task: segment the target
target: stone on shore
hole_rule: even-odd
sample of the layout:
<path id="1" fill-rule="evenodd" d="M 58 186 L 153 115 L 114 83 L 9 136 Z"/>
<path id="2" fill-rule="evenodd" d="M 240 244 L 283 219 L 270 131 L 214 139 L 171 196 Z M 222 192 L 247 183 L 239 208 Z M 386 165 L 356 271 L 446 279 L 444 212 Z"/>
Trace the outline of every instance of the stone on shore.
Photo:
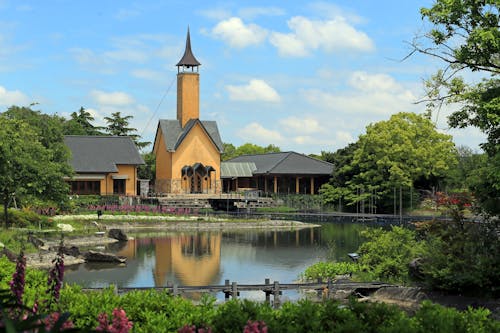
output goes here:
<path id="1" fill-rule="evenodd" d="M 114 254 L 101 252 L 93 251 L 88 251 L 83 254 L 83 256 L 87 262 L 104 262 L 119 263 L 123 263 L 127 262 L 125 257 L 121 257 Z"/>
<path id="2" fill-rule="evenodd" d="M 57 223 L 57 226 L 61 231 L 66 232 L 73 232 L 74 229 L 72 225 L 68 224 L 59 223 L 58 225 Z"/>
<path id="3" fill-rule="evenodd" d="M 119 229 L 110 229 L 108 232 L 108 237 L 111 238 L 116 239 L 119 241 L 128 241 L 128 237 L 123 230 Z"/>

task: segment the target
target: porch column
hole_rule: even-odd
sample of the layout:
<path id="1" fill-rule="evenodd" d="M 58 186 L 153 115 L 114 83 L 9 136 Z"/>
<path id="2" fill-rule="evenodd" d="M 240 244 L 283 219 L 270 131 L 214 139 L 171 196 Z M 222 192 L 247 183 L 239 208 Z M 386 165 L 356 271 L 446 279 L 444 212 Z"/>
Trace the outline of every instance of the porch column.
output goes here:
<path id="1" fill-rule="evenodd" d="M 300 192 L 300 177 L 296 177 L 296 185 L 295 183 L 296 187 L 295 185 L 296 190 L 296 194 L 299 194 Z"/>
<path id="2" fill-rule="evenodd" d="M 264 183 L 264 192 L 267 193 L 268 191 L 267 180 L 268 180 L 266 176 L 263 177 Z"/>
<path id="3" fill-rule="evenodd" d="M 310 194 L 313 195 L 314 193 L 314 177 L 311 177 L 310 182 Z"/>
<path id="4" fill-rule="evenodd" d="M 277 193 L 278 188 L 277 177 L 278 176 L 274 176 L 274 193 Z"/>

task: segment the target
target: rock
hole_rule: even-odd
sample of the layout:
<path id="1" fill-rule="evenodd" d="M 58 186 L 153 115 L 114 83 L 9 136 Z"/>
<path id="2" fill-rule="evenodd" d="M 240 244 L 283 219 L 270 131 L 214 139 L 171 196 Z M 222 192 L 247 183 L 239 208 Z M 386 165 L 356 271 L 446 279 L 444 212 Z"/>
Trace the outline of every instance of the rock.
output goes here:
<path id="1" fill-rule="evenodd" d="M 81 253 L 78 247 L 74 246 L 70 246 L 70 247 L 63 246 L 62 250 L 63 254 L 68 255 L 73 257 L 77 257 L 80 256 Z"/>
<path id="2" fill-rule="evenodd" d="M 88 251 L 83 254 L 84 257 L 87 262 L 107 262 L 122 263 L 126 262 L 126 258 L 125 257 L 121 257 L 114 254 L 101 252 L 92 251 Z"/>
<path id="3" fill-rule="evenodd" d="M 128 236 L 120 229 L 110 229 L 108 232 L 108 237 L 111 238 L 116 239 L 120 241 L 128 241 Z"/>
<path id="4" fill-rule="evenodd" d="M 44 241 L 30 233 L 29 235 L 28 233 L 28 241 L 33 244 L 36 248 L 40 248 L 44 246 Z"/>
<path id="5" fill-rule="evenodd" d="M 57 226 L 61 231 L 66 232 L 71 232 L 75 229 L 69 224 L 66 224 L 60 223 L 58 224 L 57 225 Z"/>

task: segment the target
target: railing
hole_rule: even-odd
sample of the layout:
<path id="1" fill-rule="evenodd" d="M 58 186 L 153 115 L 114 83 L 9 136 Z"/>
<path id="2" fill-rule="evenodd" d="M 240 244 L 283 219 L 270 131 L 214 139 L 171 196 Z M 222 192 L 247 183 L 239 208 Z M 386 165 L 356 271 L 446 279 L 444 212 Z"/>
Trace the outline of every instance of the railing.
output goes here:
<path id="1" fill-rule="evenodd" d="M 241 291 L 260 291 L 265 292 L 266 302 L 271 302 L 271 296 L 273 296 L 273 300 L 272 304 L 277 308 L 281 303 L 281 297 L 283 290 L 315 290 L 319 298 L 330 298 L 332 294 L 335 290 L 340 290 L 351 289 L 355 291 L 358 289 L 363 291 L 372 290 L 374 291 L 384 287 L 389 287 L 394 285 L 377 282 L 354 282 L 347 280 L 341 280 L 333 281 L 329 279 L 325 283 L 319 278 L 317 282 L 303 283 L 281 283 L 278 281 L 270 282 L 270 279 L 266 278 L 264 284 L 239 284 L 226 279 L 224 285 L 185 286 L 180 286 L 175 284 L 162 287 L 153 287 L 119 288 L 115 286 L 115 293 L 120 294 L 132 291 L 137 291 L 154 289 L 160 291 L 167 291 L 176 296 L 194 292 L 198 293 L 215 292 L 219 292 L 224 293 L 226 302 L 229 298 L 237 299 Z M 93 291 L 100 290 L 103 288 L 83 288 L 82 291 Z"/>

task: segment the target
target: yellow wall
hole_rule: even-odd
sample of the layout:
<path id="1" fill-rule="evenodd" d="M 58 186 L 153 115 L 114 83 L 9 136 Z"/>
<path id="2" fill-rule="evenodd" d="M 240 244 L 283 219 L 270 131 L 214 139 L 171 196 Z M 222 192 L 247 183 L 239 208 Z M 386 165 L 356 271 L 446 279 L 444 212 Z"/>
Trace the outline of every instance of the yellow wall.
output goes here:
<path id="1" fill-rule="evenodd" d="M 215 145 L 203 129 L 200 124 L 196 124 L 188 134 L 172 156 L 172 179 L 181 179 L 181 170 L 183 166 L 187 165 L 191 166 L 197 162 L 201 163 L 205 166 L 212 166 L 216 171 L 216 176 L 214 173 L 212 179 L 220 180 L 220 153 Z"/>
<path id="2" fill-rule="evenodd" d="M 101 195 L 113 194 L 113 178 L 111 177 L 118 175 L 123 176 L 127 176 L 127 179 L 125 181 L 125 194 L 128 195 L 135 196 L 137 193 L 137 167 L 134 165 L 117 165 L 118 171 L 117 173 L 111 173 L 106 175 L 105 179 L 101 180 Z"/>
<path id="3" fill-rule="evenodd" d="M 161 129 L 158 129 L 158 134 L 156 138 L 156 141 L 154 145 L 155 149 L 154 152 L 156 156 L 156 179 L 172 179 L 172 162 L 171 164 L 172 157 L 172 153 L 168 152 L 166 148 L 165 143 L 164 137 Z"/>
<path id="4" fill-rule="evenodd" d="M 199 119 L 199 73 L 179 73 L 177 76 L 177 119 L 181 122 L 181 127 L 184 128 L 185 124 L 191 119 Z"/>

